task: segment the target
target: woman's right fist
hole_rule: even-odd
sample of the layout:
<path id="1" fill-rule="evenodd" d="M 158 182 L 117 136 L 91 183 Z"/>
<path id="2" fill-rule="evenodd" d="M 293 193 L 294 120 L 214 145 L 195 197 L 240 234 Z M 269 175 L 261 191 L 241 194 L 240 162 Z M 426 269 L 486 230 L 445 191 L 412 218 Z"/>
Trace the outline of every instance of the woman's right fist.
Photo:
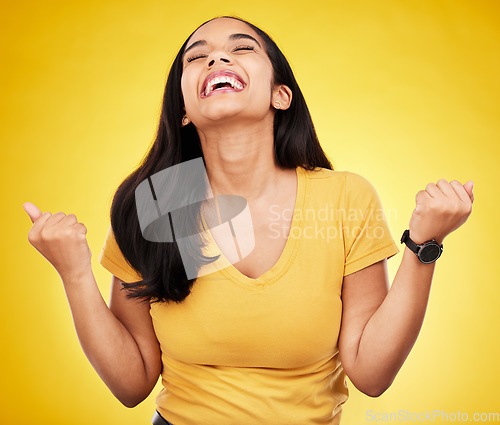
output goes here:
<path id="1" fill-rule="evenodd" d="M 78 222 L 74 214 L 65 215 L 62 211 L 52 215 L 49 211 L 42 213 L 33 203 L 27 202 L 22 205 L 33 223 L 33 225 L 28 234 L 28 240 L 55 268 L 63 280 L 77 278 L 83 276 L 91 270 L 91 252 L 86 239 L 87 230 L 84 224 Z"/>

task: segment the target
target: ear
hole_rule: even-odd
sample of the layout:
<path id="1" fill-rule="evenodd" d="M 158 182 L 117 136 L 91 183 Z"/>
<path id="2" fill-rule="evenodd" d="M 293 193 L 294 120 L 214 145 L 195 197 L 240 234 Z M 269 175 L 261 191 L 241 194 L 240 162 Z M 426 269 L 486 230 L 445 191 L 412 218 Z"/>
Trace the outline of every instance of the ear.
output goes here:
<path id="1" fill-rule="evenodd" d="M 284 85 L 278 85 L 280 86 L 275 86 L 272 97 L 272 105 L 276 101 L 278 101 L 280 105 L 280 110 L 285 110 L 289 108 L 292 100 L 292 92 L 288 86 Z"/>

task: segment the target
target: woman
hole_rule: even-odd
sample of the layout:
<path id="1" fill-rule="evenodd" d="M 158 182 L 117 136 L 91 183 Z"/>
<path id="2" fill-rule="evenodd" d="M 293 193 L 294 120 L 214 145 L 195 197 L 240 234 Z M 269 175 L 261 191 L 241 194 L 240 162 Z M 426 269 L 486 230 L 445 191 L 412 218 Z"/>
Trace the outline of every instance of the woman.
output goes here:
<path id="1" fill-rule="evenodd" d="M 440 180 L 418 192 L 401 263 L 390 290 L 385 260 L 400 251 L 390 234 L 375 188 L 364 178 L 348 171 L 334 171 L 319 144 L 306 105 L 285 58 L 271 39 L 258 28 L 238 18 L 222 17 L 205 22 L 193 32 L 179 51 L 168 78 L 156 141 L 141 166 L 124 181 L 113 198 L 111 225 L 99 260 L 113 275 L 109 308 L 101 297 L 92 272 L 85 226 L 72 214 L 43 212 L 29 202 L 23 205 L 34 223 L 27 239 L 57 269 L 63 281 L 81 345 L 90 362 L 116 397 L 126 406 L 133 407 L 149 396 L 161 373 L 164 387 L 158 397 L 153 424 L 340 424 L 342 405 L 348 397 L 346 374 L 361 392 L 376 398 L 390 386 L 416 340 L 424 317 L 436 258 L 441 254 L 443 238 L 466 221 L 473 205 L 472 183 Z M 209 184 L 204 199 L 192 198 L 193 207 L 178 214 L 166 208 L 161 211 L 173 239 L 154 242 L 140 225 L 145 210 L 137 190 L 144 181 L 156 192 L 160 173 L 198 158 L 202 158 Z M 235 217 L 220 217 L 220 199 L 229 194 L 245 200 L 251 215 L 252 235 L 241 238 L 236 227 L 232 229 L 237 241 L 232 244 L 218 231 Z M 185 251 L 173 234 L 199 224 L 198 232 L 185 231 L 190 237 Z M 254 248 L 234 262 L 233 247 L 247 242 Z M 185 252 L 190 254 L 197 276 L 189 278 Z M 161 192 L 150 197 L 160 211 L 162 199 L 172 199 Z M 417 255 L 410 248 L 433 239 L 430 244 Z M 167 183 L 172 193 L 180 186 Z"/>

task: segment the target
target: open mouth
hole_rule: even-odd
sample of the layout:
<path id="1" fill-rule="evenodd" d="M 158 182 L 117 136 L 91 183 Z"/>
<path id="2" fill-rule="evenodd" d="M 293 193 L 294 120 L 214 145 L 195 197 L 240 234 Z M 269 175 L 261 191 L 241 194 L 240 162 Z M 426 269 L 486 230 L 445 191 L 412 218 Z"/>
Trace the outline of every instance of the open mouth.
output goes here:
<path id="1" fill-rule="evenodd" d="M 215 93 L 222 92 L 227 92 L 231 91 L 236 92 L 242 91 L 246 87 L 246 83 L 235 72 L 229 71 L 218 71 L 211 74 L 205 79 L 202 90 L 200 95 L 203 99 Z"/>

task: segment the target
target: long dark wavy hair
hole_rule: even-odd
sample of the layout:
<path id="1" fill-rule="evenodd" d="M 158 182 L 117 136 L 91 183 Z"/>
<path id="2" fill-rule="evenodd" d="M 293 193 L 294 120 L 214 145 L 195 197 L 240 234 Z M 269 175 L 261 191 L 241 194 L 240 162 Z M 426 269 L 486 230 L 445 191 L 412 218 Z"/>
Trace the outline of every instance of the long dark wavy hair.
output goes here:
<path id="1" fill-rule="evenodd" d="M 174 165 L 197 158 L 204 158 L 197 130 L 192 123 L 181 128 L 184 103 L 181 88 L 181 78 L 183 69 L 182 56 L 187 43 L 196 30 L 195 29 L 182 45 L 170 69 L 164 92 L 160 117 L 155 141 L 138 166 L 119 186 L 113 198 L 110 214 L 111 225 L 117 244 L 126 260 L 141 276 L 143 280 L 137 282 L 123 283 L 128 297 L 141 299 L 146 302 L 182 302 L 190 293 L 196 278 L 188 280 L 177 242 L 153 242 L 145 239 L 141 231 L 136 204 L 135 191 L 139 184 L 156 173 Z M 299 166 L 312 171 L 317 167 L 333 169 L 332 165 L 321 147 L 306 103 L 288 62 L 273 40 L 262 30 L 239 17 L 231 16 L 219 16 L 203 23 L 197 29 L 214 19 L 223 18 L 237 19 L 252 28 L 264 41 L 264 48 L 272 64 L 274 71 L 274 83 L 288 85 L 293 95 L 289 109 L 276 111 L 273 124 L 275 163 L 282 169 L 294 169 Z M 201 254 L 201 244 L 195 244 L 192 255 L 199 267 L 214 260 L 219 257 L 206 257 Z M 199 209 L 190 215 L 195 220 L 199 220 Z"/>

